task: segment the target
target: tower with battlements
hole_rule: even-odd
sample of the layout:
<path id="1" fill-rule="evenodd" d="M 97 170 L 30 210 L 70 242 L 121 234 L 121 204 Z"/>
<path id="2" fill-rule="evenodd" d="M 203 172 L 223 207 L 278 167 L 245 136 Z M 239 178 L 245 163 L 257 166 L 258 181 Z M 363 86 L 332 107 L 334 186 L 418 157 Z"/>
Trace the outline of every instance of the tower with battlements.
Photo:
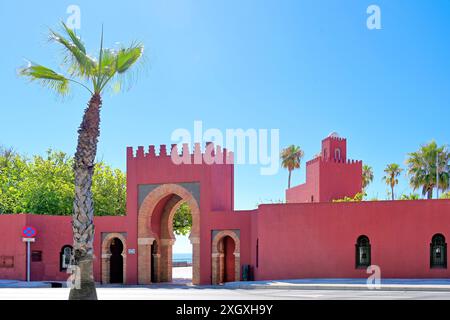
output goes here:
<path id="1" fill-rule="evenodd" d="M 322 140 L 322 146 L 320 154 L 310 161 L 306 162 L 306 181 L 305 183 L 286 190 L 286 199 L 288 203 L 323 202 L 330 202 L 336 199 L 341 199 L 345 197 L 352 197 L 362 191 L 362 161 L 359 161 L 347 159 L 347 140 L 338 136 L 335 132 Z"/>

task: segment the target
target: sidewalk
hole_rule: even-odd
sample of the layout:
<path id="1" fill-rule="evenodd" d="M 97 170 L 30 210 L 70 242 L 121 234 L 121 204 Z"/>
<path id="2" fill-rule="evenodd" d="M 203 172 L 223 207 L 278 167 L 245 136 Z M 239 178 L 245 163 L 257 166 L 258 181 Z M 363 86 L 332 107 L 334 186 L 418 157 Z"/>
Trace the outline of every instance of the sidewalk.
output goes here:
<path id="1" fill-rule="evenodd" d="M 0 288 L 51 288 L 51 284 L 50 282 L 46 282 L 34 281 L 30 282 L 15 280 L 0 280 Z"/>
<path id="2" fill-rule="evenodd" d="M 395 291 L 446 291 L 450 292 L 450 279 L 382 279 L 378 289 L 372 281 L 371 289 L 367 284 L 367 279 L 290 279 L 288 280 L 247 281 L 225 283 L 222 287 L 230 289 L 273 289 L 296 290 L 372 290 Z"/>
<path id="3" fill-rule="evenodd" d="M 279 280 L 229 282 L 222 285 L 214 286 L 210 285 L 200 286 L 194 286 L 186 279 L 176 279 L 176 281 L 169 283 L 154 284 L 150 286 L 134 285 L 104 285 L 96 284 L 100 288 L 143 288 L 147 287 L 156 289 L 159 288 L 173 288 L 222 289 L 258 289 L 303 290 L 362 290 L 371 291 L 375 290 L 388 291 L 409 291 L 450 292 L 450 279 L 382 279 L 380 287 L 376 289 L 374 284 L 372 290 L 366 283 L 367 279 L 301 279 Z M 0 280 L 0 288 L 52 288 L 52 282 L 31 282 L 11 280 Z M 65 283 L 59 282 L 64 288 Z"/>

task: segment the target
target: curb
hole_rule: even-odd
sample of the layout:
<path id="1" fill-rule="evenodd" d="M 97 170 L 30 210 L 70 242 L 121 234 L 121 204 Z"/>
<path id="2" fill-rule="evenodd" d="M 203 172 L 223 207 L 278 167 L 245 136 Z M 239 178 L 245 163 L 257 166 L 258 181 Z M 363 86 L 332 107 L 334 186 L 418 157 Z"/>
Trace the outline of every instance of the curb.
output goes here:
<path id="1" fill-rule="evenodd" d="M 417 291 L 440 292 L 450 292 L 450 286 L 437 285 L 433 286 L 409 285 L 411 286 L 399 285 L 383 285 L 379 288 L 375 288 L 371 289 L 364 285 L 344 285 L 340 284 L 334 285 L 330 284 L 324 285 L 319 285 L 315 284 L 307 285 L 303 284 L 299 285 L 294 284 L 286 285 L 261 285 L 255 284 L 253 285 L 224 285 L 223 288 L 230 289 L 266 289 L 289 290 L 337 290 L 370 291 Z"/>

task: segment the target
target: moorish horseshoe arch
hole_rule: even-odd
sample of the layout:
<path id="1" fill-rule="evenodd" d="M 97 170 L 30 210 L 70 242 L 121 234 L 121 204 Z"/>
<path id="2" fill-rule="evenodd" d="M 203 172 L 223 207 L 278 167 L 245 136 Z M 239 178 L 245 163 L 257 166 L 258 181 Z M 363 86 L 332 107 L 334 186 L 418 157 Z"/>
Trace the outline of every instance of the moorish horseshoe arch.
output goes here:
<path id="1" fill-rule="evenodd" d="M 220 283 L 220 274 L 222 271 L 223 266 L 221 264 L 221 260 L 223 253 L 219 251 L 219 242 L 227 236 L 231 237 L 235 244 L 234 256 L 235 258 L 235 264 L 234 268 L 235 272 L 235 281 L 240 281 L 240 240 L 238 236 L 235 231 L 231 230 L 222 230 L 215 235 L 212 242 L 212 253 L 211 257 L 212 261 L 212 284 L 214 285 Z"/>
<path id="2" fill-rule="evenodd" d="M 121 233 L 117 233 L 113 232 L 114 233 L 108 233 L 105 237 L 102 242 L 102 253 L 101 266 L 101 270 L 102 284 L 106 284 L 110 283 L 110 265 L 111 253 L 110 249 L 111 243 L 114 238 L 118 238 L 122 242 L 123 246 L 122 256 L 123 258 L 123 283 L 126 284 L 126 268 L 127 246 L 126 239 Z"/>
<path id="3" fill-rule="evenodd" d="M 138 216 L 138 284 L 151 284 L 151 246 L 156 239 L 161 251 L 165 250 L 170 250 L 174 242 L 173 233 L 171 224 L 176 211 L 183 202 L 187 203 L 191 211 L 192 219 L 192 226 L 189 238 L 193 248 L 193 269 L 192 284 L 200 284 L 200 212 L 199 205 L 194 197 L 188 190 L 181 186 L 176 184 L 164 184 L 157 187 L 146 196 L 139 209 Z M 168 229 L 162 228 L 161 233 L 162 239 L 158 239 L 151 229 L 152 216 L 156 207 L 161 199 L 170 195 L 175 195 L 179 198 L 170 210 L 169 215 L 163 215 L 161 222 L 167 225 Z M 170 265 L 168 261 L 160 261 L 160 264 L 164 264 L 167 270 Z M 158 269 L 164 269 L 161 265 Z"/>

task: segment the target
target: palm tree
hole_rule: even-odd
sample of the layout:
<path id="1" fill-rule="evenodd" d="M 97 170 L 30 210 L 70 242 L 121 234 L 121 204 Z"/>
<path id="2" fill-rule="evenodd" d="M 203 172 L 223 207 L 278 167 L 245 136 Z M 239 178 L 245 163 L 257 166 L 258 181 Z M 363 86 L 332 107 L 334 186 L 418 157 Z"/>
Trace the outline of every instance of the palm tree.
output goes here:
<path id="1" fill-rule="evenodd" d="M 299 146 L 291 145 L 290 146 L 282 150 L 281 154 L 282 166 L 282 167 L 287 169 L 289 173 L 288 180 L 288 189 L 290 188 L 291 184 L 291 174 L 293 170 L 300 168 L 301 161 L 302 157 L 303 159 L 304 153 Z"/>
<path id="2" fill-rule="evenodd" d="M 384 171 L 386 174 L 383 178 L 383 179 L 391 188 L 391 192 L 392 200 L 396 199 L 395 198 L 394 193 L 394 186 L 398 184 L 398 180 L 397 178 L 403 170 L 398 164 L 394 163 L 393 163 L 388 165 L 387 166 Z"/>
<path id="3" fill-rule="evenodd" d="M 365 190 L 368 185 L 372 182 L 374 178 L 373 171 L 372 167 L 368 165 L 363 165 L 362 171 L 362 189 Z"/>
<path id="4" fill-rule="evenodd" d="M 75 32 L 62 23 L 64 36 L 50 29 L 50 40 L 62 46 L 64 50 L 63 65 L 68 68 L 65 75 L 56 72 L 42 65 L 31 63 L 19 70 L 19 74 L 46 87 L 54 90 L 59 94 L 63 96 L 68 94 L 72 84 L 80 85 L 90 93 L 91 97 L 85 110 L 81 124 L 78 130 L 78 141 L 74 160 L 75 188 L 74 208 L 72 221 L 73 237 L 72 275 L 80 285 L 71 289 L 69 299 L 97 299 L 93 273 L 93 251 L 94 229 L 93 217 L 94 211 L 91 187 L 98 140 L 100 132 L 100 111 L 102 104 L 102 95 L 108 84 L 115 80 L 119 83 L 130 68 L 141 58 L 144 49 L 142 44 L 134 43 L 128 47 L 122 47 L 116 50 L 103 48 L 103 28 L 102 28 L 100 48 L 97 60 L 86 53 L 86 49 L 82 41 Z"/>
<path id="5" fill-rule="evenodd" d="M 421 146 L 419 150 L 415 152 L 409 153 L 409 157 L 406 162 L 408 166 L 408 173 L 410 177 L 410 183 L 414 190 L 422 187 L 422 195 L 427 195 L 427 199 L 432 199 L 433 193 L 433 189 L 437 187 L 443 191 L 449 189 L 450 173 L 449 165 L 450 153 L 446 150 L 445 146 L 438 147 L 435 141 L 431 141 L 430 143 Z M 436 173 L 437 168 L 436 164 L 436 160 L 438 160 L 438 165 L 439 169 L 438 173 L 439 179 L 439 184 L 436 183 Z"/>

